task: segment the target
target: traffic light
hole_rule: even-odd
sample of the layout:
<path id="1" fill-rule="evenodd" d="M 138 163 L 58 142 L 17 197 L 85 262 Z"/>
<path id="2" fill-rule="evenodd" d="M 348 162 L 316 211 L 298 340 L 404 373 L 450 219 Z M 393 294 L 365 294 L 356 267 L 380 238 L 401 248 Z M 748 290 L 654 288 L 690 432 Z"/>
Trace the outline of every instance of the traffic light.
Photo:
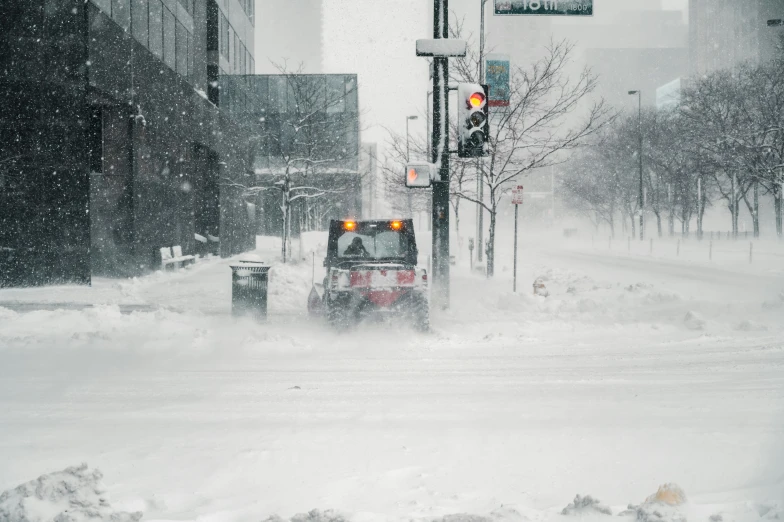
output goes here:
<path id="1" fill-rule="evenodd" d="M 459 126 L 458 141 L 458 156 L 462 158 L 481 157 L 487 155 L 486 144 L 489 139 L 488 85 L 463 83 L 458 85 L 458 122 Z"/>
<path id="2" fill-rule="evenodd" d="M 431 186 L 431 164 L 427 163 L 409 163 L 406 167 L 406 177 L 405 182 L 407 187 L 412 188 L 426 188 Z"/>

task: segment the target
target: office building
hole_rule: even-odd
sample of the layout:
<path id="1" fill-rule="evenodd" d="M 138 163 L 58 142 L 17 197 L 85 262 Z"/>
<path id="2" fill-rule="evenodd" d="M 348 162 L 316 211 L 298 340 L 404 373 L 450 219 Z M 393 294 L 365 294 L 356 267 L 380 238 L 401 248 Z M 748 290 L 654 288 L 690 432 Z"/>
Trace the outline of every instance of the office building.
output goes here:
<path id="1" fill-rule="evenodd" d="M 251 73 L 254 67 L 254 2 L 245 0 L 5 0 L 0 18 L 0 40 L 7 51 L 1 54 L 0 135 L 4 157 L 0 159 L 0 286 L 90 282 L 92 275 L 131 275 L 157 268 L 159 248 L 181 244 L 185 253 L 197 251 L 196 237 L 212 236 L 221 255 L 234 254 L 254 247 L 254 226 L 241 191 L 224 182 L 246 174 L 252 167 L 249 160 L 250 134 L 220 107 L 220 75 Z"/>
<path id="2" fill-rule="evenodd" d="M 768 27 L 767 20 L 784 18 L 784 0 L 690 0 L 689 9 L 690 75 L 697 77 L 721 69 L 729 69 L 743 63 L 758 64 L 773 58 L 783 33 L 783 28 Z"/>

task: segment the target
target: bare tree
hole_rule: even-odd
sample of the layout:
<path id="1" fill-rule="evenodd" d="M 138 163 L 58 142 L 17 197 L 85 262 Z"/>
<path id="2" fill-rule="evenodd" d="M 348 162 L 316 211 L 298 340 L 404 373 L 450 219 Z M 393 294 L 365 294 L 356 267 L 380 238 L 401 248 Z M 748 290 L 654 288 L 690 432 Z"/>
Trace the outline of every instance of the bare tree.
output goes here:
<path id="1" fill-rule="evenodd" d="M 596 87 L 596 77 L 586 68 L 575 79 L 566 72 L 574 46 L 564 41 L 551 43 L 546 49 L 545 55 L 527 68 L 516 67 L 510 79 L 510 105 L 505 110 L 494 113 L 491 121 L 488 157 L 479 174 L 487 197 L 480 202 L 473 191 L 464 190 L 459 196 L 483 206 L 490 214 L 490 227 L 487 245 L 487 275 L 492 276 L 494 272 L 495 236 L 499 206 L 510 188 L 518 183 L 520 178 L 533 170 L 558 164 L 566 159 L 564 153 L 574 150 L 609 120 L 610 113 L 602 101 L 592 104 L 584 112 L 580 121 L 573 126 L 567 125 L 569 118 L 576 115 Z"/>
<path id="2" fill-rule="evenodd" d="M 352 133 L 358 136 L 360 130 L 353 127 L 358 118 L 357 109 L 348 110 L 347 104 L 353 99 L 357 86 L 330 86 L 323 76 L 302 74 L 302 67 L 290 72 L 285 64 L 278 66 L 281 73 L 270 86 L 285 103 L 286 111 L 276 112 L 269 111 L 260 119 L 257 152 L 264 156 L 263 166 L 255 169 L 252 184 L 224 178 L 225 184 L 240 186 L 247 197 L 272 190 L 280 193 L 280 207 L 283 218 L 281 255 L 284 264 L 290 256 L 292 210 L 297 206 L 301 207 L 301 225 L 307 227 L 316 226 L 334 206 L 327 199 L 358 190 L 363 176 L 359 166 L 359 144 L 351 139 Z"/>

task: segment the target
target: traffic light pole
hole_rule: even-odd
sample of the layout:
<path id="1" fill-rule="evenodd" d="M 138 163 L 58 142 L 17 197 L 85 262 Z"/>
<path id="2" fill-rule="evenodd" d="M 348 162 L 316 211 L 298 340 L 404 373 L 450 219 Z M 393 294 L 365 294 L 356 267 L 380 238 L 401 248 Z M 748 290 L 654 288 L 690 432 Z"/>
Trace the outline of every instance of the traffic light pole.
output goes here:
<path id="1" fill-rule="evenodd" d="M 432 217 L 433 289 L 432 293 L 434 304 L 443 309 L 449 308 L 450 298 L 449 231 L 449 192 L 450 170 L 448 99 L 448 57 L 434 57 L 433 98 L 432 162 L 440 166 L 432 189 Z M 434 39 L 448 38 L 448 0 L 434 0 Z"/>

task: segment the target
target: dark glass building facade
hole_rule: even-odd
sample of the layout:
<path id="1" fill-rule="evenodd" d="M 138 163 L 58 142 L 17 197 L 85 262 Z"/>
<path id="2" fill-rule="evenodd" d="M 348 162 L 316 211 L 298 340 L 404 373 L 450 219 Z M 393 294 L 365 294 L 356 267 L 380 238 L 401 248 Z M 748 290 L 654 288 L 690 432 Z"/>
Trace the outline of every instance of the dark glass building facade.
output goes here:
<path id="1" fill-rule="evenodd" d="M 196 250 L 195 234 L 219 238 L 219 254 L 229 255 L 253 248 L 255 223 L 243 194 L 231 181 L 250 176 L 253 159 L 249 129 L 220 107 L 220 75 L 253 72 L 253 1 L 226 0 L 4 0 L 0 20 L 0 72 L 2 76 L 0 128 L 0 287 L 58 283 L 89 283 L 92 275 L 132 275 L 154 268 L 159 247 L 181 245 L 186 253 Z M 226 56 L 209 50 L 210 38 L 216 36 L 226 41 Z"/>

